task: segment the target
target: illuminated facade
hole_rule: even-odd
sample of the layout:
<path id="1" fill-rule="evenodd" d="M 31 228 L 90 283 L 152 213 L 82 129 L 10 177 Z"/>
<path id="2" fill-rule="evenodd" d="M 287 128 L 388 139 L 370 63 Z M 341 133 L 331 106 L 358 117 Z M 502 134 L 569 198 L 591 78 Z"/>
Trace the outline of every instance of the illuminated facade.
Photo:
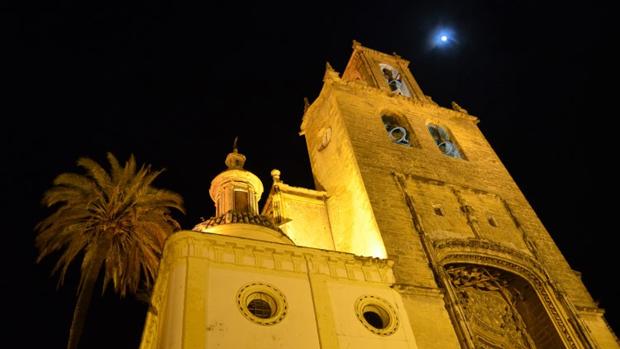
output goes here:
<path id="1" fill-rule="evenodd" d="M 226 159 L 227 169 L 213 180 L 209 192 L 216 205 L 216 215 L 190 230 L 177 233 L 167 241 L 140 348 L 618 348 L 618 341 L 576 273 L 571 269 L 526 200 L 478 128 L 478 119 L 454 103 L 451 110 L 439 106 L 422 93 L 403 58 L 368 49 L 355 42 L 354 51 L 342 77 L 328 65 L 321 95 L 306 108 L 301 127 L 307 143 L 316 189 L 293 187 L 282 182 L 279 170 L 272 171 L 273 182 L 262 211 L 257 205 L 264 188 L 260 180 L 244 168 L 245 157 L 235 149 Z"/>

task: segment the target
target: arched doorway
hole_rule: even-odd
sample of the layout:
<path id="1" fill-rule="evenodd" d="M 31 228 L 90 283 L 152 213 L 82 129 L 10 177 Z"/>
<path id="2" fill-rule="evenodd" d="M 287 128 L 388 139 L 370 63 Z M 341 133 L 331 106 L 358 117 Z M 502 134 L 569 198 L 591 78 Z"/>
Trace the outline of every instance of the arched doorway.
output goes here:
<path id="1" fill-rule="evenodd" d="M 445 270 L 457 299 L 456 300 L 462 311 L 476 348 L 552 349 L 565 347 L 559 334 L 534 288 L 523 278 L 515 274 L 492 267 L 462 263 L 445 265 Z"/>

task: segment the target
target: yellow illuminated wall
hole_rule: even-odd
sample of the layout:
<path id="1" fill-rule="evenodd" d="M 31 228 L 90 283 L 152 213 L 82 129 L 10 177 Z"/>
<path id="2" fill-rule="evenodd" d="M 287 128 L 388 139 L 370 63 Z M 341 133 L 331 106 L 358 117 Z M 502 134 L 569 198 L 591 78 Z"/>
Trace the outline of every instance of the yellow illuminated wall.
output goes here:
<path id="1" fill-rule="evenodd" d="M 169 348 L 266 348 L 379 348 L 418 349 L 400 295 L 390 287 L 394 281 L 390 261 L 359 257 L 349 254 L 216 234 L 191 231 L 183 231 L 174 234 L 167 242 L 147 318 L 140 349 Z M 272 324 L 246 315 L 238 297 L 248 287 L 262 287 L 281 297 L 278 305 L 282 310 Z M 359 300 L 369 300 L 385 304 L 391 312 L 390 332 L 385 335 L 371 332 L 359 318 Z"/>
<path id="2" fill-rule="evenodd" d="M 360 170 L 351 142 L 346 125 L 341 117 L 341 112 L 338 105 L 333 99 L 329 100 L 325 98 L 331 91 L 327 85 L 316 102 L 310 107 L 309 114 L 317 116 L 304 118 L 302 130 L 306 135 L 306 139 L 317 189 L 327 191 L 328 195 L 327 202 L 328 213 L 336 250 L 351 252 L 358 255 L 385 258 L 386 252 Z"/>
<path id="3" fill-rule="evenodd" d="M 279 171 L 273 170 L 276 174 L 271 191 L 263 209 L 263 213 L 271 217 L 293 242 L 298 246 L 313 247 L 328 250 L 335 250 L 333 238 L 326 204 L 327 198 L 326 192 L 290 186 L 280 180 Z"/>

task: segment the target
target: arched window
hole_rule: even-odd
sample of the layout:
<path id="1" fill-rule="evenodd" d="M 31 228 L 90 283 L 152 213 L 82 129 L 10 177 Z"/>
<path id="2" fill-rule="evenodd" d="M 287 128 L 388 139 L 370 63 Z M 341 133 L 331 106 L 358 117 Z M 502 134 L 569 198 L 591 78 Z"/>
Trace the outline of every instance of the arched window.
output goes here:
<path id="1" fill-rule="evenodd" d="M 428 124 L 427 127 L 435 142 L 439 149 L 446 155 L 456 158 L 464 159 L 464 158 L 456 143 L 452 138 L 447 130 L 440 126 L 433 124 Z"/>
<path id="2" fill-rule="evenodd" d="M 399 71 L 393 67 L 389 65 L 384 63 L 380 63 L 379 66 L 383 75 L 386 80 L 391 91 L 398 94 L 408 97 L 411 97 L 411 94 L 406 84 L 402 79 L 401 75 Z"/>
<path id="3" fill-rule="evenodd" d="M 235 211 L 240 212 L 250 212 L 249 199 L 249 194 L 247 191 L 240 189 L 235 189 L 234 192 L 234 207 Z"/>
<path id="4" fill-rule="evenodd" d="M 388 136 L 393 143 L 409 146 L 416 145 L 415 139 L 409 129 L 405 121 L 400 118 L 396 116 L 390 115 L 383 115 L 382 120 L 386 130 Z"/>

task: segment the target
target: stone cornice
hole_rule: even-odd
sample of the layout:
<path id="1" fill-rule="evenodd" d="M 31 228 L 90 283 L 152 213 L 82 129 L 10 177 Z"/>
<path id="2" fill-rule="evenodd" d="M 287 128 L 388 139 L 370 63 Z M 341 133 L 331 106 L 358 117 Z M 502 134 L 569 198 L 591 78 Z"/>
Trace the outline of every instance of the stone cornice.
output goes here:
<path id="1" fill-rule="evenodd" d="M 404 96 L 367 85 L 366 83 L 360 80 L 354 81 L 347 81 L 342 79 L 336 74 L 326 74 L 325 85 L 330 85 L 334 88 L 342 90 L 355 91 L 361 91 L 367 93 L 373 98 L 379 97 L 380 98 L 386 97 L 393 98 L 402 103 L 408 103 L 420 107 L 428 109 L 433 112 L 442 114 L 457 119 L 469 121 L 477 124 L 480 120 L 475 116 L 454 110 L 442 107 L 438 105 L 430 99 L 424 100 L 420 100 Z"/>
<path id="2" fill-rule="evenodd" d="M 603 315 L 605 312 L 605 310 L 597 307 L 593 307 L 581 306 L 576 305 L 575 308 L 576 308 L 578 312 L 583 313 L 594 314 L 599 315 Z"/>
<path id="3" fill-rule="evenodd" d="M 165 248 L 163 262 L 168 265 L 189 257 L 207 259 L 212 262 L 239 266 L 273 270 L 284 272 L 319 274 L 338 279 L 348 279 L 353 281 L 374 282 L 391 284 L 395 281 L 392 270 L 393 260 L 357 256 L 349 253 L 323 250 L 305 247 L 296 247 L 288 245 L 207 233 L 200 233 L 188 231 L 182 231 L 175 234 L 168 239 Z"/>
<path id="4" fill-rule="evenodd" d="M 278 182 L 277 186 L 281 191 L 283 193 L 294 194 L 319 200 L 324 200 L 328 196 L 326 191 L 321 191 L 300 187 L 293 186 L 286 184 L 282 182 Z"/>
<path id="5" fill-rule="evenodd" d="M 399 283 L 393 285 L 392 288 L 398 292 L 402 294 L 413 295 L 419 295 L 431 297 L 443 297 L 443 290 L 436 288 L 432 288 L 414 285 L 408 284 Z"/>

